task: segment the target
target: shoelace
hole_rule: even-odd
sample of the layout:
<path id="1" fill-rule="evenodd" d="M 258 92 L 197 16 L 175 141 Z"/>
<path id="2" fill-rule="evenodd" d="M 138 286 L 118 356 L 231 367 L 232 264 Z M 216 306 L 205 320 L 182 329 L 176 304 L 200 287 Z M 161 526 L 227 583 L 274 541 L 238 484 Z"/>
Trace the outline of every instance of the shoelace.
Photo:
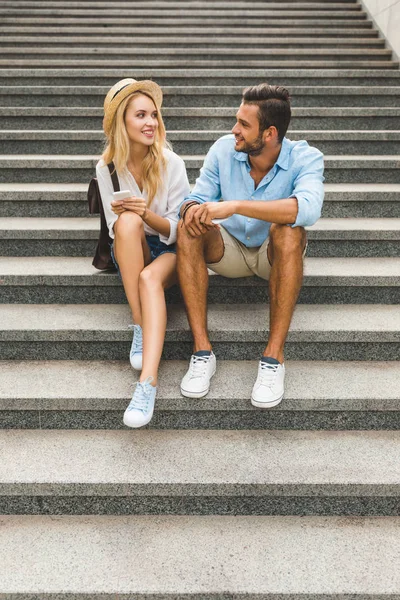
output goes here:
<path id="1" fill-rule="evenodd" d="M 134 332 L 133 339 L 133 346 L 132 344 L 131 354 L 140 353 L 142 353 L 143 344 L 142 335 L 142 329 L 140 325 L 129 325 L 128 328 Z"/>
<path id="2" fill-rule="evenodd" d="M 190 365 L 190 375 L 192 378 L 201 377 L 205 374 L 207 365 L 211 357 L 212 356 L 197 356 L 193 355 Z"/>
<path id="3" fill-rule="evenodd" d="M 275 376 L 280 365 L 275 365 L 267 363 L 260 363 L 261 369 L 261 384 L 267 387 L 271 387 L 275 380 Z"/>
<path id="4" fill-rule="evenodd" d="M 152 390 L 151 381 L 153 381 L 153 377 L 149 376 L 145 381 L 136 383 L 136 388 L 131 401 L 128 407 L 128 411 L 134 410 L 138 410 L 144 412 L 148 412 L 149 402 Z"/>

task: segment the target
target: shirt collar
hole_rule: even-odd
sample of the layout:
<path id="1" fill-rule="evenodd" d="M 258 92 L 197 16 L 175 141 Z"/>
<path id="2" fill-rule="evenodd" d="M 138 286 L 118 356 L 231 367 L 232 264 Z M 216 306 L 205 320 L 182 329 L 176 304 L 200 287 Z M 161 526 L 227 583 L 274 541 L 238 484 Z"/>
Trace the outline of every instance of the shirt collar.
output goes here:
<path id="1" fill-rule="evenodd" d="M 289 166 L 290 145 L 289 141 L 285 136 L 282 141 L 281 150 L 277 160 L 275 164 L 284 170 L 288 170 Z M 250 165 L 248 158 L 248 154 L 243 152 L 235 152 L 233 157 L 237 160 L 242 162 L 246 162 L 249 167 Z"/>

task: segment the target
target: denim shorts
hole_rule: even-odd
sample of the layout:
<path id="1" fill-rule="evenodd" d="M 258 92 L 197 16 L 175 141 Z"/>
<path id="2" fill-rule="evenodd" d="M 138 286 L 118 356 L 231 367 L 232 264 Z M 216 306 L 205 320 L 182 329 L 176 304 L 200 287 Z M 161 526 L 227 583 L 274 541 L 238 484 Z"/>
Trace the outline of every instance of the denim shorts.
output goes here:
<path id="1" fill-rule="evenodd" d="M 151 261 L 155 260 L 155 259 L 163 254 L 168 253 L 176 253 L 176 244 L 167 245 L 159 239 L 159 235 L 146 235 L 146 240 L 149 247 L 151 257 Z M 115 257 L 112 243 L 110 246 L 112 260 L 119 274 L 120 274 L 119 267 Z"/>

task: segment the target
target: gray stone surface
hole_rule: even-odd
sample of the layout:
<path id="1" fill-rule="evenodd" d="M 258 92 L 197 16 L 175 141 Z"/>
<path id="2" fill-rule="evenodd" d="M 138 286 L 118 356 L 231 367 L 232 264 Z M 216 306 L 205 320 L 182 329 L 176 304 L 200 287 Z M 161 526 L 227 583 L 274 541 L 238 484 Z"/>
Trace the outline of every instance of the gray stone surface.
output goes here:
<path id="1" fill-rule="evenodd" d="M 218 69 L 138 69 L 134 71 L 137 79 L 154 79 L 161 85 L 202 85 L 205 78 L 210 85 L 253 85 L 255 81 L 273 80 L 277 84 L 288 85 L 315 85 L 315 82 L 322 85 L 332 85 L 332 83 L 343 86 L 356 84 L 365 86 L 376 85 L 398 86 L 400 80 L 398 71 L 394 70 L 358 69 L 303 69 L 299 70 L 285 69 L 284 73 L 279 69 L 258 69 L 250 68 L 246 70 Z M 110 87 L 115 83 L 115 79 L 126 77 L 126 70 L 117 68 L 111 69 L 40 69 L 0 68 L 0 82 L 7 85 L 89 85 L 98 85 L 102 83 Z M 126 24 L 123 31 L 127 29 Z M 351 34 L 356 30 L 352 29 Z"/>
<path id="2" fill-rule="evenodd" d="M 90 258 L 80 257 L 36 257 L 32 258 L 16 257 L 0 257 L 0 274 L 3 286 L 20 285 L 36 285 L 46 283 L 46 285 L 95 286 L 121 286 L 121 281 L 115 273 L 100 272 L 92 266 Z M 375 258 L 305 258 L 304 269 L 304 286 L 314 286 L 318 285 L 333 286 L 398 286 L 400 274 L 400 259 L 395 257 Z M 255 277 L 230 279 L 210 274 L 210 287 L 223 287 L 235 289 L 239 287 L 258 287 L 267 288 L 267 282 Z M 82 227 L 84 232 L 91 229 L 91 223 L 83 222 Z M 79 238 L 79 229 L 69 239 Z M 45 236 L 46 232 L 38 230 L 37 235 Z M 51 223 L 49 223 L 49 237 L 52 232 Z M 69 235 L 66 224 L 64 236 Z M 325 225 L 321 223 L 321 233 Z"/>
<path id="3" fill-rule="evenodd" d="M 0 341 L 105 341 L 130 341 L 131 334 L 127 327 L 130 322 L 128 306 L 113 305 L 18 305 L 0 305 Z M 338 307 L 334 305 L 298 305 L 295 311 L 288 338 L 291 342 L 398 342 L 400 338 L 400 315 L 397 306 L 377 305 L 346 305 Z M 209 332 L 213 341 L 261 342 L 265 340 L 268 324 L 268 314 L 267 307 L 262 305 L 214 305 L 209 306 L 208 315 Z M 190 335 L 184 309 L 179 305 L 170 305 L 169 310 L 169 320 L 166 336 L 167 341 L 190 341 Z"/>
<path id="4" fill-rule="evenodd" d="M 0 433 L 0 446 L 3 459 L 0 468 L 0 492 L 1 496 L 16 495 L 106 495 L 124 496 L 128 495 L 191 496 L 229 495 L 310 496 L 384 496 L 400 498 L 400 465 L 398 459 L 400 447 L 400 432 L 390 432 L 222 431 L 87 431 L 70 431 L 67 436 L 61 431 L 1 431 Z"/>
<path id="5" fill-rule="evenodd" d="M 165 361 L 161 363 L 156 411 L 151 424 L 152 429 L 333 429 L 337 430 L 400 429 L 400 392 L 397 363 L 391 362 L 362 363 L 352 362 L 286 362 L 287 371 L 284 403 L 271 411 L 261 411 L 253 408 L 249 400 L 256 373 L 257 361 L 220 361 L 209 394 L 200 401 L 183 398 L 179 391 L 179 383 L 187 368 L 186 361 Z M 28 429 L 123 429 L 122 414 L 133 391 L 136 376 L 126 360 L 121 362 L 57 361 L 3 361 L 1 365 L 2 377 L 0 388 L 0 428 Z"/>
<path id="6" fill-rule="evenodd" d="M 393 566 L 397 564 L 399 555 L 399 520 L 395 518 L 293 517 L 146 517 L 41 517 L 1 516 L 1 543 L 0 547 L 2 571 L 0 594 L 13 600 L 13 593 L 23 600 L 45 599 L 44 589 L 52 600 L 58 600 L 64 594 L 84 594 L 76 598 L 87 600 L 114 599 L 116 595 L 127 600 L 132 598 L 160 600 L 168 594 L 176 598 L 226 600 L 233 597 L 238 600 L 276 600 L 279 596 L 310 600 L 314 598 L 356 596 L 377 600 L 384 596 L 399 600 L 399 572 Z"/>
<path id="7" fill-rule="evenodd" d="M 53 361 L 45 363 L 41 361 L 3 361 L 1 365 L 2 375 L 0 386 L 0 409 L 5 410 L 35 410 L 39 407 L 44 410 L 82 409 L 87 410 L 121 410 L 132 393 L 137 374 L 132 370 L 127 362 Z M 400 408 L 400 382 L 396 363 L 387 362 L 369 363 L 314 362 L 288 361 L 286 365 L 287 373 L 285 391 L 285 401 L 278 409 L 284 411 L 320 410 L 326 411 L 353 410 L 395 411 Z M 221 361 L 208 395 L 200 401 L 183 398 L 180 394 L 178 385 L 187 368 L 188 361 L 165 361 L 161 363 L 157 408 L 165 410 L 222 411 L 251 409 L 249 399 L 256 372 L 257 363 L 253 361 Z"/>

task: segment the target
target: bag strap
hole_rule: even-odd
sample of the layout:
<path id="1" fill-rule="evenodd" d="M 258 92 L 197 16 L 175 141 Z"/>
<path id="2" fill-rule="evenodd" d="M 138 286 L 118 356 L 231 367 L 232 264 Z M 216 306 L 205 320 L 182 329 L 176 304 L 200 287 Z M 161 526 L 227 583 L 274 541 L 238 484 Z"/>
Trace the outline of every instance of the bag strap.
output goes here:
<path id="1" fill-rule="evenodd" d="M 112 162 L 107 165 L 107 166 L 109 170 L 112 181 L 114 192 L 120 191 L 120 186 L 118 176 L 113 162 Z"/>

